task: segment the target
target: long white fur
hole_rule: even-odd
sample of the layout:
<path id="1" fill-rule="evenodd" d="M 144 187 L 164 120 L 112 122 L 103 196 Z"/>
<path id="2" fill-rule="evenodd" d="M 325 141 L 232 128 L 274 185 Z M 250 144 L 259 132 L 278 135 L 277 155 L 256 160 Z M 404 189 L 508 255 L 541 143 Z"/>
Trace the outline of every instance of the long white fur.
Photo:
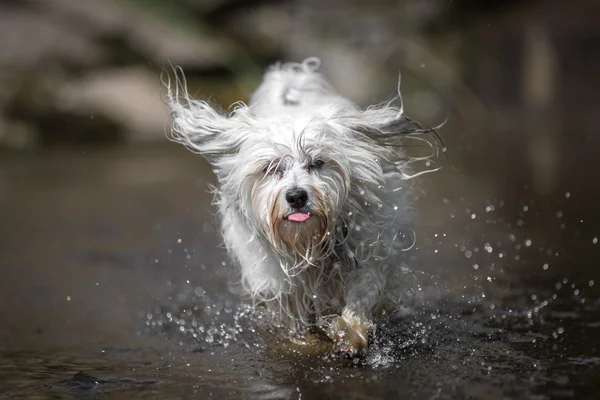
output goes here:
<path id="1" fill-rule="evenodd" d="M 265 304 L 291 331 L 300 332 L 315 324 L 319 317 L 330 314 L 349 316 L 363 314 L 370 318 L 376 309 L 395 305 L 403 293 L 398 289 L 406 252 L 415 241 L 412 225 L 414 211 L 410 204 L 409 180 L 414 174 L 409 164 L 419 159 L 407 157 L 403 150 L 407 140 L 427 140 L 415 135 L 428 131 L 406 117 L 402 108 L 389 103 L 363 110 L 337 93 L 319 72 L 319 59 L 311 58 L 301 63 L 276 64 L 270 68 L 248 104 L 238 103 L 229 115 L 223 114 L 204 101 L 190 99 L 181 69 L 175 69 L 175 79 L 166 76 L 167 100 L 172 112 L 171 139 L 206 157 L 212 164 L 218 180 L 215 196 L 221 219 L 223 237 L 228 250 L 240 267 L 242 287 L 255 301 Z M 294 187 L 302 187 L 308 191 L 309 207 L 315 210 L 314 222 L 291 226 L 282 220 L 288 211 L 284 192 Z M 316 159 L 325 162 L 319 170 L 310 168 Z"/>

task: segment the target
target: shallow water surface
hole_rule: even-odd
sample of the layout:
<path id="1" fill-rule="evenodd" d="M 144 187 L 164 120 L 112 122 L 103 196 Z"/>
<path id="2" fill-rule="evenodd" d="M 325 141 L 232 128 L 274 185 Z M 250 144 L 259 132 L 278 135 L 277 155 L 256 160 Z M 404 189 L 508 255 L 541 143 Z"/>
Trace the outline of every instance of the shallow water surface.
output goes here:
<path id="1" fill-rule="evenodd" d="M 279 335 L 265 328 L 260 311 L 252 309 L 228 287 L 232 268 L 221 248 L 205 184 L 212 179 L 203 160 L 174 146 L 146 146 L 134 148 L 123 147 L 89 152 L 61 150 L 40 156 L 4 158 L 0 170 L 0 208 L 3 214 L 0 229 L 0 312 L 4 326 L 0 333 L 0 399 L 71 398 L 208 398 L 306 399 L 321 398 L 367 399 L 526 398 L 596 398 L 600 385 L 600 280 L 596 265 L 598 247 L 593 228 L 582 208 L 571 204 L 577 194 L 542 201 L 524 193 L 523 203 L 512 204 L 488 195 L 475 180 L 467 184 L 453 168 L 429 178 L 420 208 L 419 240 L 412 256 L 410 282 L 415 294 L 413 303 L 384 319 L 378 326 L 370 352 L 362 359 L 351 359 L 337 355 L 294 352 Z"/>

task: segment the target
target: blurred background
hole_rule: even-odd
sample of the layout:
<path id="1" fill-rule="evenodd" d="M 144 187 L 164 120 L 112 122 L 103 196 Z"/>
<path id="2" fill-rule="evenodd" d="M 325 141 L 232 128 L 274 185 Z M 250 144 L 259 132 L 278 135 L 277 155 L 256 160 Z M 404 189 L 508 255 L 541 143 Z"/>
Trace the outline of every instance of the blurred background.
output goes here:
<path id="1" fill-rule="evenodd" d="M 560 1 L 494 0 L 483 2 L 465 0 L 291 1 L 178 0 L 167 3 L 159 0 L 5 0 L 0 7 L 0 146 L 7 154 L 25 154 L 35 158 L 58 147 L 105 148 L 111 146 L 163 142 L 168 117 L 160 97 L 159 72 L 170 63 L 184 68 L 193 93 L 227 107 L 234 101 L 247 99 L 268 64 L 280 60 L 300 60 L 312 54 L 321 58 L 326 73 L 340 91 L 363 106 L 391 98 L 400 72 L 408 114 L 432 126 L 449 116 L 449 123 L 443 134 L 453 162 L 485 179 L 493 180 L 502 192 L 514 196 L 514 189 L 528 183 L 533 191 L 549 195 L 562 187 L 590 192 L 592 183 L 576 177 L 589 170 L 597 147 L 598 105 L 597 77 L 600 55 L 595 51 L 598 39 L 598 3 L 590 0 Z M 499 179 L 497 167 L 503 170 L 504 179 Z"/>
<path id="2" fill-rule="evenodd" d="M 268 65 L 277 61 L 299 61 L 312 55 L 321 58 L 323 71 L 341 93 L 364 106 L 393 98 L 400 73 L 406 114 L 431 127 L 448 120 L 439 133 L 447 152 L 437 160 L 445 168 L 420 180 L 421 196 L 416 267 L 448 277 L 441 286 L 454 297 L 459 289 L 479 291 L 489 281 L 527 282 L 533 292 L 544 286 L 551 291 L 565 279 L 598 299 L 598 255 L 600 228 L 598 165 L 600 138 L 600 2 L 593 0 L 550 1 L 520 0 L 169 0 L 3 0 L 0 4 L 0 305 L 4 325 L 0 335 L 0 349 L 45 349 L 53 345 L 70 351 L 146 345 L 152 310 L 182 299 L 227 292 L 228 265 L 218 235 L 206 185 L 214 180 L 208 163 L 165 139 L 170 117 L 161 100 L 160 72 L 171 64 L 183 67 L 191 93 L 227 108 L 234 101 L 247 100 Z M 3 355 L 2 361 L 12 368 L 11 382 L 18 382 L 22 369 L 37 370 L 20 355 Z"/>

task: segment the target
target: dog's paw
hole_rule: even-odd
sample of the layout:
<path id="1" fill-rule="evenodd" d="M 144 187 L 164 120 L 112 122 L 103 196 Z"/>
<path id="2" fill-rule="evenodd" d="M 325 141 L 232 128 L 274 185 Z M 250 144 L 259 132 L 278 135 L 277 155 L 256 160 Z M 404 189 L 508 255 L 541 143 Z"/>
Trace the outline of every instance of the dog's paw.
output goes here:
<path id="1" fill-rule="evenodd" d="M 366 350 L 368 344 L 369 334 L 373 325 L 371 321 L 363 314 L 358 314 L 349 310 L 344 310 L 341 316 L 333 315 L 321 318 L 320 326 L 336 344 L 336 348 L 340 351 L 354 355 Z"/>

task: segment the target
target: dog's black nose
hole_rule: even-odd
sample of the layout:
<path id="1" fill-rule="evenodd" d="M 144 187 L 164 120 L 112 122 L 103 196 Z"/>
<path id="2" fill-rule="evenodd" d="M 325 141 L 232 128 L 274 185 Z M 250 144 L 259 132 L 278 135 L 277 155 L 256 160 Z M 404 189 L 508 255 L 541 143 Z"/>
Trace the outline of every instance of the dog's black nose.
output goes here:
<path id="1" fill-rule="evenodd" d="M 294 208 L 299 209 L 305 206 L 307 202 L 308 198 L 308 194 L 305 189 L 295 188 L 290 190 L 286 194 L 286 199 L 290 206 Z"/>

